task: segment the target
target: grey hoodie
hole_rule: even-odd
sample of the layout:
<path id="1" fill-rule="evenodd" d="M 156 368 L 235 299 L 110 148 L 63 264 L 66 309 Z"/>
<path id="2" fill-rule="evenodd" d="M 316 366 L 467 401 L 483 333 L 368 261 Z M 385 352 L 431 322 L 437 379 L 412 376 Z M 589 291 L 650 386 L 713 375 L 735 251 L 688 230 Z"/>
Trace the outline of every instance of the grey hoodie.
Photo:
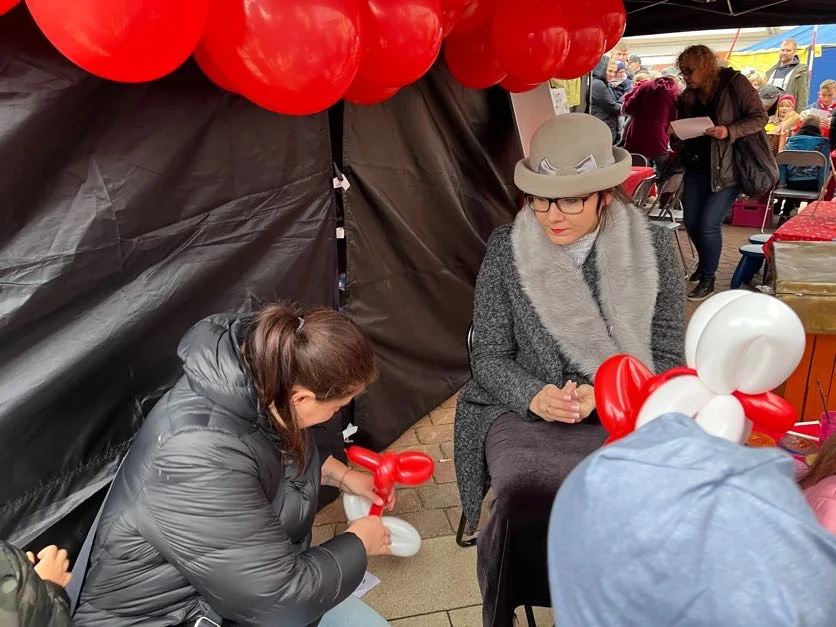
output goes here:
<path id="1" fill-rule="evenodd" d="M 575 469 L 560 489 L 553 509 L 548 538 L 549 575 L 553 607 L 559 627 L 833 627 L 836 623 L 836 537 L 820 527 L 793 479 L 791 458 L 775 450 L 746 448 L 707 434 L 687 416 L 672 414 L 658 418 L 625 439 L 596 452 Z"/>

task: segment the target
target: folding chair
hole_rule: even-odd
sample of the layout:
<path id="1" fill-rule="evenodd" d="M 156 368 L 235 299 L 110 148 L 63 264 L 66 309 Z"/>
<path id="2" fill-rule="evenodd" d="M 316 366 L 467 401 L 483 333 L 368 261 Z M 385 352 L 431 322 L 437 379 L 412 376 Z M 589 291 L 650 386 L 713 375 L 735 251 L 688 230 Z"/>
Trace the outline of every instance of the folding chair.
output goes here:
<path id="1" fill-rule="evenodd" d="M 663 226 L 673 232 L 686 276 L 691 273 L 691 267 L 696 257 L 693 245 L 684 230 L 682 222 L 684 210 L 681 199 L 684 186 L 684 178 L 681 172 L 672 174 L 662 182 L 659 187 L 656 200 L 647 209 L 645 215 L 652 223 Z M 685 251 L 681 237 L 683 233 L 690 251 L 691 263 L 686 258 Z"/>
<path id="2" fill-rule="evenodd" d="M 649 167 L 649 160 L 645 156 L 638 153 L 631 153 L 632 161 L 632 166 Z"/>
<path id="3" fill-rule="evenodd" d="M 634 191 L 632 197 L 633 204 L 640 209 L 644 209 L 652 192 L 653 188 L 657 181 L 656 175 L 652 175 L 639 182 Z"/>
<path id="4" fill-rule="evenodd" d="M 791 189 L 780 183 L 772 189 L 768 197 L 767 205 L 762 224 L 761 233 L 765 232 L 767 221 L 772 217 L 772 205 L 774 200 L 794 200 L 805 201 L 809 203 L 822 200 L 830 178 L 833 174 L 832 170 L 818 190 L 810 191 Z M 817 151 L 782 150 L 775 156 L 778 166 L 820 167 L 828 170 L 828 157 Z"/>
<path id="5" fill-rule="evenodd" d="M 466 519 L 463 512 L 460 519 L 456 536 L 456 543 L 461 547 L 465 548 L 475 546 L 477 542 L 477 535 L 464 541 L 464 532 L 466 525 Z M 473 335 L 474 331 L 472 321 L 468 329 L 466 339 L 466 343 L 468 358 L 468 362 L 471 367 L 471 377 L 472 375 L 472 369 L 471 360 L 473 341 Z M 523 606 L 528 626 L 531 627 L 536 627 L 536 623 L 531 605 L 525 604 Z"/>

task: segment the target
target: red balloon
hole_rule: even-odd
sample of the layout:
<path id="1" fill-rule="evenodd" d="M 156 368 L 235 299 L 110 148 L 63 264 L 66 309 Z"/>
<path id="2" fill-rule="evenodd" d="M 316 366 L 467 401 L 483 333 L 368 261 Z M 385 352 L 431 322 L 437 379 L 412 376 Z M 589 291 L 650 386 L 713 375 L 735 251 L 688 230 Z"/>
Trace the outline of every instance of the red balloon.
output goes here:
<path id="1" fill-rule="evenodd" d="M 358 76 L 368 82 L 390 86 L 402 86 L 416 81 L 428 71 L 438 56 L 442 39 L 442 21 L 439 0 L 360 0 L 363 38 L 363 52 Z"/>
<path id="2" fill-rule="evenodd" d="M 470 0 L 465 7 L 459 22 L 454 28 L 456 36 L 460 36 L 474 31 L 483 26 L 489 19 L 493 13 L 494 3 L 498 0 Z"/>
<path id="3" fill-rule="evenodd" d="M 510 74 L 519 79 L 528 83 L 539 83 L 556 76 L 563 65 L 569 49 L 568 21 L 560 4 L 554 0 L 517 0 L 504 3 L 497 8 L 493 18 L 493 47 L 496 58 L 501 66 Z"/>
<path id="4" fill-rule="evenodd" d="M 389 87 L 381 86 L 356 78 L 344 95 L 344 99 L 356 104 L 365 105 L 371 105 L 380 103 L 388 99 L 399 91 L 400 87 Z"/>
<path id="5" fill-rule="evenodd" d="M 221 74 L 247 98 L 266 109 L 289 115 L 305 115 L 322 111 L 337 102 L 349 87 L 358 70 L 361 51 L 359 11 L 356 0 L 260 0 L 220 0 L 213 3 L 202 42 L 201 48 Z"/>
<path id="6" fill-rule="evenodd" d="M 543 81 L 533 83 L 529 83 L 509 74 L 505 79 L 498 84 L 507 91 L 513 93 L 521 93 L 533 90 L 540 85 Z"/>
<path id="7" fill-rule="evenodd" d="M 733 392 L 734 396 L 741 402 L 746 416 L 761 429 L 774 432 L 783 433 L 792 428 L 798 419 L 796 411 L 786 400 L 770 392 L 755 395 Z"/>
<path id="8" fill-rule="evenodd" d="M 563 5 L 565 13 L 568 19 L 570 44 L 564 64 L 554 78 L 571 79 L 577 78 L 591 71 L 600 61 L 607 49 L 604 29 L 598 12 L 597 5 L 590 0 L 574 0 Z"/>
<path id="9" fill-rule="evenodd" d="M 397 482 L 405 485 L 418 485 L 427 481 L 432 477 L 434 470 L 434 462 L 431 457 L 421 452 L 407 451 L 398 455 L 398 463 L 396 473 L 396 478 Z"/>
<path id="10" fill-rule="evenodd" d="M 449 37 L 445 44 L 445 58 L 448 67 L 453 77 L 465 86 L 474 89 L 484 89 L 498 84 L 507 76 L 507 72 L 500 66 L 494 55 L 492 39 L 492 24 L 489 22 L 477 30 L 462 36 Z"/>
<path id="11" fill-rule="evenodd" d="M 626 28 L 627 18 L 626 11 L 623 0 L 601 0 L 598 4 L 598 8 L 604 29 L 605 39 L 605 50 L 613 49 L 623 36 Z"/>
<path id="12" fill-rule="evenodd" d="M 638 412 L 645 399 L 642 395 L 642 390 L 647 381 L 651 379 L 652 374 L 646 366 L 636 359 L 628 355 L 616 355 L 606 360 L 599 368 L 595 375 L 594 388 L 597 412 L 603 425 L 610 435 L 608 442 L 617 440 L 631 433 L 634 429 Z"/>
<path id="13" fill-rule="evenodd" d="M 210 0 L 27 0 L 26 4 L 39 27 L 54 46 L 72 62 L 91 73 L 110 80 L 126 82 L 142 82 L 157 79 L 175 70 L 192 54 L 205 27 Z"/>
<path id="14" fill-rule="evenodd" d="M 20 0 L 0 0 L 0 15 L 1 15 L 9 11 L 22 1 Z"/>
<path id="15" fill-rule="evenodd" d="M 233 93 L 238 93 L 238 90 L 234 87 L 232 83 L 217 67 L 209 56 L 205 51 L 201 42 L 198 46 L 193 55 L 196 62 L 206 76 L 219 87 Z"/>
<path id="16" fill-rule="evenodd" d="M 358 446 L 353 446 L 346 449 L 347 458 L 356 464 L 364 467 L 371 471 L 374 477 L 375 492 L 385 501 L 390 497 L 396 482 L 408 485 L 417 485 L 426 481 L 432 476 L 434 469 L 433 459 L 425 454 L 417 452 L 406 452 L 399 454 L 388 452 L 380 454 Z M 369 515 L 381 515 L 383 510 L 382 506 L 372 504 Z"/>
<path id="17" fill-rule="evenodd" d="M 465 12 L 476 0 L 441 0 L 440 4 L 441 10 L 443 37 L 449 35 L 452 30 L 461 20 Z"/>

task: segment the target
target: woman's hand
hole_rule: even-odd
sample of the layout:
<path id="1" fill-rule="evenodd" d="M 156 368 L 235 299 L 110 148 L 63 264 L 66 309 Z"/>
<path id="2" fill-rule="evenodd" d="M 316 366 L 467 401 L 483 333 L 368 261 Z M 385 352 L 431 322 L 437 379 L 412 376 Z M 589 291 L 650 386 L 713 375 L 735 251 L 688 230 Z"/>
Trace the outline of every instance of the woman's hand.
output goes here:
<path id="1" fill-rule="evenodd" d="M 713 138 L 720 140 L 726 140 L 729 136 L 729 131 L 727 126 L 716 126 L 710 128 L 705 131 L 705 134 Z"/>
<path id="2" fill-rule="evenodd" d="M 376 505 L 383 505 L 385 509 L 390 511 L 394 508 L 395 502 L 395 490 L 393 490 L 388 500 L 384 503 L 383 499 L 375 492 L 374 477 L 370 474 L 349 469 L 345 474 L 339 487 L 346 493 L 366 498 Z"/>
<path id="3" fill-rule="evenodd" d="M 69 572 L 69 563 L 67 551 L 54 545 L 50 545 L 39 552 L 37 556 L 37 564 L 34 553 L 26 552 L 27 557 L 34 565 L 34 569 L 41 579 L 45 581 L 50 581 L 62 587 L 66 587 L 69 583 L 71 579 L 71 573 Z"/>
<path id="4" fill-rule="evenodd" d="M 577 386 L 574 382 L 568 381 L 562 389 L 552 384 L 546 385 L 532 400 L 529 409 L 534 413 L 547 421 L 556 422 L 562 422 L 571 424 L 579 422 L 586 417 L 582 415 L 579 401 L 575 394 Z"/>
<path id="5" fill-rule="evenodd" d="M 346 530 L 346 533 L 354 533 L 362 542 L 366 550 L 367 555 L 371 556 L 380 555 L 387 555 L 391 553 L 391 533 L 389 529 L 383 525 L 381 518 L 377 516 L 367 516 L 358 519 L 351 523 Z"/>
<path id="6" fill-rule="evenodd" d="M 582 419 L 587 419 L 596 408 L 594 390 L 593 386 L 585 384 L 578 386 L 575 395 L 580 406 L 580 414 Z"/>

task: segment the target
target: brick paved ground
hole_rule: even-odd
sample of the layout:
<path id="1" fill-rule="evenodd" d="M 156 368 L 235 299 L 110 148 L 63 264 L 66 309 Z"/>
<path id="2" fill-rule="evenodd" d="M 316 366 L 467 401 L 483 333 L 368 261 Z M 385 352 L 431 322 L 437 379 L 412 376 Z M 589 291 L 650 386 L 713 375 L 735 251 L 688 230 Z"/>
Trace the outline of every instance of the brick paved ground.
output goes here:
<path id="1" fill-rule="evenodd" d="M 438 538 L 455 534 L 461 512 L 453 467 L 453 425 L 456 397 L 454 396 L 420 420 L 391 446 L 392 451 L 415 450 L 425 452 L 436 461 L 436 469 L 432 482 L 420 487 L 398 490 L 397 506 L 394 513 L 414 526 L 424 539 Z M 450 606 L 433 608 L 433 612 L 395 622 L 402 627 L 409 625 L 452 625 L 462 627 L 479 624 L 479 614 L 475 607 L 464 601 L 455 610 Z M 727 226 L 724 230 L 724 250 L 717 276 L 717 288 L 723 290 L 728 289 L 731 277 L 739 260 L 738 247 L 746 242 L 754 230 Z M 315 522 L 314 543 L 320 543 L 343 531 L 346 525 L 341 498 L 320 512 Z M 450 560 L 461 560 L 461 550 L 451 542 L 452 550 L 445 551 Z M 476 580 L 471 562 L 466 560 L 466 571 L 460 575 Z M 689 318 L 698 305 L 687 302 L 686 314 Z M 405 591 L 387 590 L 388 595 L 405 594 Z M 407 615 L 396 612 L 386 618 L 400 618 Z M 483 509 L 483 520 L 488 514 L 488 503 Z M 409 562 L 403 561 L 403 567 L 407 569 Z"/>

